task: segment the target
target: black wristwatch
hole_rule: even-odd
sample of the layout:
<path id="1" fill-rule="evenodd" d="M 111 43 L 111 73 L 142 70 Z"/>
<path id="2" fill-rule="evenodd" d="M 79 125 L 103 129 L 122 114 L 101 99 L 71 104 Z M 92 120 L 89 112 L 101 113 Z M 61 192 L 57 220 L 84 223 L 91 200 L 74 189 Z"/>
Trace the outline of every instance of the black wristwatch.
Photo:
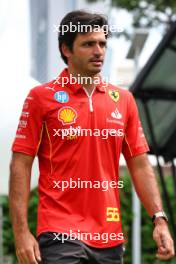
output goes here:
<path id="1" fill-rule="evenodd" d="M 154 221 L 158 218 L 162 218 L 167 222 L 168 222 L 168 218 L 165 212 L 164 211 L 160 211 L 156 213 L 155 213 L 152 218 L 152 222 L 154 223 Z"/>

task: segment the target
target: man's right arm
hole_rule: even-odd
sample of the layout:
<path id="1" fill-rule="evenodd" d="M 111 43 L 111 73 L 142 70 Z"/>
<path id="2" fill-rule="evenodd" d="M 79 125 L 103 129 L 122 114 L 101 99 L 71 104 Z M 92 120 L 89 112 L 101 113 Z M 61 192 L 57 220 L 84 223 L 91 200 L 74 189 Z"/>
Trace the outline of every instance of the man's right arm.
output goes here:
<path id="1" fill-rule="evenodd" d="M 12 160 L 10 166 L 10 171 L 9 194 L 9 201 L 10 211 L 12 222 L 15 241 L 16 249 L 16 253 L 20 264 L 32 263 L 36 264 L 41 260 L 40 253 L 37 241 L 34 237 L 30 232 L 28 225 L 28 203 L 30 191 L 30 187 L 31 171 L 34 158 L 31 156 L 21 153 L 13 153 Z"/>

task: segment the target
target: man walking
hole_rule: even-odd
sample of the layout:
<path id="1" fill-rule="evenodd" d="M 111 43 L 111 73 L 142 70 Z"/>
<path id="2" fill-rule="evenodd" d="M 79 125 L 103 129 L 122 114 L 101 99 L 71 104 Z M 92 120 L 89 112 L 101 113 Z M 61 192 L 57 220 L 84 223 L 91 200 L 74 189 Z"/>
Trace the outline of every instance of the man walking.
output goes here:
<path id="1" fill-rule="evenodd" d="M 59 28 L 59 48 L 63 59 L 68 67 L 62 71 L 55 80 L 32 89 L 25 100 L 16 135 L 12 149 L 13 153 L 11 165 L 10 188 L 10 209 L 15 239 L 17 256 L 20 264 L 37 263 L 42 259 L 42 263 L 51 264 L 59 263 L 76 264 L 90 263 L 95 264 L 104 264 L 123 263 L 123 246 L 124 240 L 121 223 L 120 205 L 118 191 L 123 185 L 119 178 L 118 172 L 120 153 L 123 153 L 138 195 L 154 223 L 153 237 L 158 247 L 157 256 L 162 259 L 171 258 L 174 254 L 173 242 L 168 229 L 167 218 L 164 212 L 155 176 L 147 158 L 148 146 L 140 122 L 136 105 L 131 93 L 104 82 L 100 74 L 104 59 L 108 34 L 108 22 L 103 16 L 82 11 L 73 11 L 64 17 Z M 27 219 L 28 203 L 30 188 L 31 169 L 35 155 L 38 155 L 40 173 L 38 191 L 39 189 L 39 199 L 37 229 L 37 241 L 30 232 Z"/>

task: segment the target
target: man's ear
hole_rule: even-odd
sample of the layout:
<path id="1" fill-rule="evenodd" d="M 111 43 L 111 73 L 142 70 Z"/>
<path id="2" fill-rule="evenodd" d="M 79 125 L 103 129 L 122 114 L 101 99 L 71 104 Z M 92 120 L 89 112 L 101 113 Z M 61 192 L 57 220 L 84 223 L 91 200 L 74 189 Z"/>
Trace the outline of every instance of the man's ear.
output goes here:
<path id="1" fill-rule="evenodd" d="M 64 43 L 63 43 L 61 47 L 62 51 L 62 53 L 63 53 L 66 58 L 67 56 L 67 60 L 72 54 L 72 53 L 68 46 Z"/>

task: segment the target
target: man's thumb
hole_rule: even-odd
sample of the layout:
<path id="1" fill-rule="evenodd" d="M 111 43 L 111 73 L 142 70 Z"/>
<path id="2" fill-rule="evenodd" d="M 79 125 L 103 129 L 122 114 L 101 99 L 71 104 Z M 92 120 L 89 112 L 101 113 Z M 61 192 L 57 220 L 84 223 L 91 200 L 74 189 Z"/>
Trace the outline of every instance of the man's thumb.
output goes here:
<path id="1" fill-rule="evenodd" d="M 40 262 L 41 260 L 41 256 L 39 246 L 37 242 L 36 242 L 34 246 L 34 248 L 35 258 L 38 259 L 36 260 Z"/>

